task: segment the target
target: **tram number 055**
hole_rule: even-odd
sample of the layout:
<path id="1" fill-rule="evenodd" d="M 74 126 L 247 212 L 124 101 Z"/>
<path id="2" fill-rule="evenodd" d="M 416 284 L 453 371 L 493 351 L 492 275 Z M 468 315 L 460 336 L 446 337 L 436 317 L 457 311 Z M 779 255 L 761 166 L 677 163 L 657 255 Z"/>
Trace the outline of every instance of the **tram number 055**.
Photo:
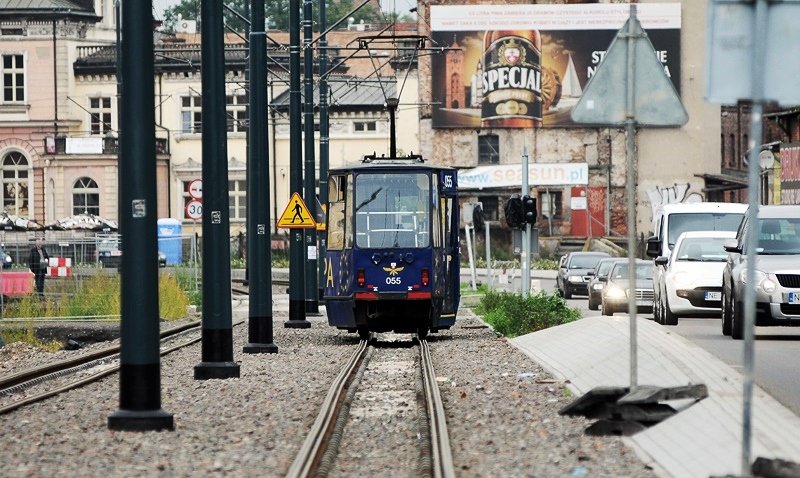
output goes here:
<path id="1" fill-rule="evenodd" d="M 402 283 L 402 278 L 400 277 L 387 277 L 386 280 L 386 284 L 391 285 L 397 285 Z"/>
<path id="2" fill-rule="evenodd" d="M 448 175 L 445 175 L 443 178 L 444 187 L 447 188 L 452 188 L 453 186 L 453 180 L 452 176 Z"/>

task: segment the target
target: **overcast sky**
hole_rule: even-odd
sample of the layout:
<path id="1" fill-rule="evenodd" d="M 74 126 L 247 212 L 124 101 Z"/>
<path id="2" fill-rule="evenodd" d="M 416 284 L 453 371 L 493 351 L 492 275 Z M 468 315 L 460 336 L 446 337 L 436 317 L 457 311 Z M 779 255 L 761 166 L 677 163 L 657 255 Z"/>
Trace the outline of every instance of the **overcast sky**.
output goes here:
<path id="1" fill-rule="evenodd" d="M 400 14 L 407 13 L 409 9 L 416 7 L 416 0 L 380 0 L 383 8 L 388 11 L 392 11 L 393 10 L 399 12 Z M 165 9 L 173 5 L 179 4 L 181 0 L 153 0 L 153 5 L 156 17 L 159 18 L 163 17 L 163 13 Z"/>

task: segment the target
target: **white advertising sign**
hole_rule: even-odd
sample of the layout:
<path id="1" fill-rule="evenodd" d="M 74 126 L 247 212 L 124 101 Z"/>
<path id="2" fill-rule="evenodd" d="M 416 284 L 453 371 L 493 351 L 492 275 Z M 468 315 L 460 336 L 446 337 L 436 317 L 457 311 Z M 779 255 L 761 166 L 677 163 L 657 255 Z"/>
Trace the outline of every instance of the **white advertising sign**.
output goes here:
<path id="1" fill-rule="evenodd" d="M 513 187 L 522 187 L 522 164 L 509 164 L 509 165 L 483 166 L 467 170 L 459 170 L 458 175 L 458 186 L 460 190 L 490 188 Z M 557 185 L 588 185 L 588 163 L 534 163 L 529 165 L 529 171 L 528 180 L 531 187 Z"/>

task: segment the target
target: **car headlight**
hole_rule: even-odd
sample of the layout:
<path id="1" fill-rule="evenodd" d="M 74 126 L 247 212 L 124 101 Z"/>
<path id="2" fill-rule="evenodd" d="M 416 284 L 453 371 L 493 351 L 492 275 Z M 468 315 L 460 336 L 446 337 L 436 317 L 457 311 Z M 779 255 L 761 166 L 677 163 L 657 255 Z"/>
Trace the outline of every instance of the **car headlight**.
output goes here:
<path id="1" fill-rule="evenodd" d="M 602 290 L 603 288 L 603 283 L 597 283 L 592 286 L 593 290 Z"/>
<path id="2" fill-rule="evenodd" d="M 768 274 L 762 271 L 754 270 L 754 282 L 756 286 L 761 288 L 765 292 L 769 294 L 775 291 L 778 285 L 773 280 L 769 278 Z M 740 276 L 740 280 L 743 284 L 747 284 L 747 268 L 741 270 Z"/>
<path id="3" fill-rule="evenodd" d="M 676 289 L 680 289 L 687 288 L 691 286 L 692 280 L 691 275 L 686 272 L 676 272 L 673 277 L 673 282 L 676 288 Z"/>
<path id="4" fill-rule="evenodd" d="M 568 278 L 569 282 L 583 282 L 583 277 L 579 275 L 570 275 Z"/>
<path id="5" fill-rule="evenodd" d="M 624 298 L 626 295 L 625 290 L 617 286 L 613 285 L 605 288 L 604 294 L 606 297 L 614 299 L 619 298 Z"/>

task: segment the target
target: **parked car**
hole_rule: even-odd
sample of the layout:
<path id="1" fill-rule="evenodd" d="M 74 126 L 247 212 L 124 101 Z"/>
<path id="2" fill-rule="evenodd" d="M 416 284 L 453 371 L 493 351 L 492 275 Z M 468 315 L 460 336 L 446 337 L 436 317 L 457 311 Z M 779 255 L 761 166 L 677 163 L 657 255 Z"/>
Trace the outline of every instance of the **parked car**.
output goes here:
<path id="1" fill-rule="evenodd" d="M 602 290 L 607 280 L 608 275 L 612 267 L 615 262 L 625 260 L 621 258 L 607 258 L 600 260 L 593 271 L 589 273 L 590 279 L 587 286 L 588 288 L 588 308 L 591 310 L 598 310 L 602 301 Z"/>
<path id="2" fill-rule="evenodd" d="M 735 238 L 735 232 L 725 231 L 689 231 L 681 234 L 676 241 L 673 252 L 669 257 L 661 256 L 655 259 L 655 265 L 664 267 L 664 271 L 661 289 L 654 299 L 654 308 L 660 311 L 653 316 L 656 321 L 664 325 L 678 325 L 678 317 L 697 316 L 706 316 L 719 317 L 721 310 L 722 274 L 727 256 L 724 246 L 725 241 Z"/>
<path id="3" fill-rule="evenodd" d="M 610 255 L 604 252 L 588 252 L 581 251 L 577 252 L 572 252 L 562 257 L 560 264 L 556 281 L 557 288 L 561 296 L 567 299 L 571 298 L 573 294 L 577 294 L 588 295 L 587 285 L 590 279 L 589 272 L 593 271 L 598 262 L 602 259 L 610 257 Z"/>
<path id="4" fill-rule="evenodd" d="M 665 256 L 669 257 L 677 239 L 680 234 L 687 231 L 713 230 L 722 231 L 736 231 L 741 223 L 747 208 L 747 204 L 710 202 L 699 202 L 695 203 L 665 204 L 655 220 L 655 235 L 647 239 L 647 256 L 654 258 Z M 653 279 L 655 299 L 656 304 L 660 301 L 659 292 L 663 289 L 662 276 L 664 272 L 664 266 L 657 266 L 653 269 L 654 275 Z M 654 319 L 660 322 L 660 311 L 657 307 L 654 311 Z"/>
<path id="5" fill-rule="evenodd" d="M 98 244 L 98 260 L 102 267 L 121 267 L 122 251 L 119 247 L 119 243 L 114 240 L 104 240 Z M 158 251 L 157 259 L 158 263 L 158 267 L 166 267 L 166 256 L 163 252 Z"/>
<path id="6" fill-rule="evenodd" d="M 747 234 L 751 227 L 757 228 L 758 241 L 754 283 L 748 286 L 755 288 L 755 326 L 800 326 L 800 206 L 792 205 L 760 206 L 754 225 L 746 218 L 737 232 L 736 238 L 725 244 L 725 249 L 729 254 L 723 271 L 722 300 L 722 333 L 738 340 L 744 337 L 744 316 L 743 312 L 744 294 L 747 270 L 750 261 L 747 255 Z"/>
<path id="7" fill-rule="evenodd" d="M 628 294 L 635 293 L 637 310 L 652 311 L 653 305 L 653 262 L 637 259 L 635 263 L 635 282 L 631 288 L 629 282 L 629 260 L 615 262 L 608 276 L 607 282 L 603 289 L 601 306 L 603 315 L 610 316 L 617 312 L 628 311 Z"/>
<path id="8" fill-rule="evenodd" d="M 13 264 L 13 260 L 10 254 L 8 254 L 6 250 L 1 246 L 0 247 L 0 259 L 2 262 L 2 268 L 5 269 L 11 268 Z"/>

